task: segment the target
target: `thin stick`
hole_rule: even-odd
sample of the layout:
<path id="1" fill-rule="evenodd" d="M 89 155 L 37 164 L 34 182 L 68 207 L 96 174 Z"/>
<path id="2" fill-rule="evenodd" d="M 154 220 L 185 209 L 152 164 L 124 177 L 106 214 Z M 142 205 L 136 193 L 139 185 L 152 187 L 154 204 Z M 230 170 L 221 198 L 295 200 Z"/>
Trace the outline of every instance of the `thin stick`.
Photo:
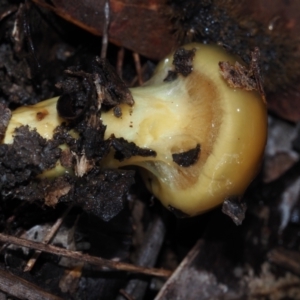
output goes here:
<path id="1" fill-rule="evenodd" d="M 117 55 L 117 66 L 116 64 L 117 73 L 122 80 L 122 72 L 124 59 L 124 55 L 125 51 L 123 47 L 120 47 L 120 48 Z"/>
<path id="2" fill-rule="evenodd" d="M 27 281 L 20 277 L 12 274 L 6 271 L 0 269 L 0 290 L 16 298 L 24 300 L 28 299 L 33 300 L 38 300 L 42 299 L 47 300 L 61 300 L 63 299 L 54 295 L 50 294 L 39 287 L 32 283 Z"/>
<path id="3" fill-rule="evenodd" d="M 131 300 L 135 300 L 135 298 L 134 298 L 130 295 L 123 289 L 122 289 L 118 292 L 124 297 L 126 298 L 124 299 Z"/>
<path id="4" fill-rule="evenodd" d="M 203 242 L 202 240 L 198 240 L 194 247 L 193 247 L 179 265 L 176 269 L 172 275 L 163 286 L 160 290 L 158 294 L 156 296 L 154 300 L 160 300 L 167 299 L 169 295 L 170 294 L 174 293 L 174 290 L 176 294 L 176 288 L 180 282 L 180 278 L 185 278 L 180 275 L 184 272 L 185 268 L 186 269 L 195 263 L 194 262 L 195 258 L 199 255 L 199 249 L 201 249 Z M 202 271 L 201 269 L 200 269 L 198 270 L 197 271 L 199 276 L 202 276 L 200 275 Z M 192 286 L 190 289 L 192 290 Z M 202 283 L 205 284 L 205 282 Z"/>
<path id="5" fill-rule="evenodd" d="M 138 76 L 135 76 L 133 80 L 131 81 L 129 86 L 132 87 L 135 85 L 138 80 Z M 147 66 L 146 62 L 142 67 L 141 70 L 141 74 L 146 70 Z"/>
<path id="6" fill-rule="evenodd" d="M 42 242 L 44 244 L 48 244 L 52 239 L 55 235 L 62 224 L 65 218 L 68 214 L 72 208 L 72 205 L 65 210 L 65 211 L 61 217 L 57 219 L 57 220 L 53 225 L 48 233 L 47 233 Z M 34 252 L 32 256 L 28 261 L 24 269 L 24 273 L 25 272 L 31 271 L 37 260 L 42 252 L 38 250 Z"/>
<path id="7" fill-rule="evenodd" d="M 102 43 L 101 54 L 101 58 L 106 58 L 108 42 L 108 31 L 110 20 L 110 9 L 109 0 L 106 0 L 104 6 L 104 17 L 103 32 Z"/>
<path id="8" fill-rule="evenodd" d="M 137 74 L 138 81 L 139 85 L 142 85 L 143 83 L 142 73 L 142 69 L 140 61 L 140 57 L 138 53 L 134 52 L 133 51 L 133 56 L 136 70 Z"/>
<path id="9" fill-rule="evenodd" d="M 12 236 L 7 235 L 0 233 L 0 242 L 9 243 L 23 247 L 30 248 L 57 255 L 70 258 L 88 263 L 99 267 L 103 270 L 108 269 L 113 269 L 121 271 L 125 271 L 150 275 L 154 276 L 165 277 L 169 277 L 172 272 L 165 269 L 147 268 L 133 265 L 128 263 L 118 262 L 88 255 L 79 252 L 67 250 L 62 248 L 51 245 L 45 245 L 41 243 L 35 242 L 28 240 L 22 239 Z"/>
<path id="10" fill-rule="evenodd" d="M 19 9 L 18 8 L 17 6 L 13 6 L 11 7 L 6 10 L 1 13 L 3 14 L 0 14 L 0 21 L 1 21 L 6 17 L 15 12 Z"/>

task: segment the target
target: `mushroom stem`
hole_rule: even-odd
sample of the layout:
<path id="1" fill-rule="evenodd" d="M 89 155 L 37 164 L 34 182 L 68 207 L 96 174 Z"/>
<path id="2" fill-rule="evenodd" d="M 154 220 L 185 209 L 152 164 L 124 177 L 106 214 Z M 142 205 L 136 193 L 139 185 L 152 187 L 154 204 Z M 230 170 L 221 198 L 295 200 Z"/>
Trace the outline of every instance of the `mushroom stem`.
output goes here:
<path id="1" fill-rule="evenodd" d="M 133 156 L 121 162 L 113 158 L 113 152 L 103 161 L 103 166 L 115 168 L 130 165 L 141 166 L 142 175 L 148 188 L 166 207 L 183 215 L 193 216 L 204 212 L 220 204 L 229 197 L 241 196 L 255 176 L 260 166 L 266 140 L 267 126 L 266 106 L 262 98 L 257 92 L 231 88 L 220 74 L 219 61 L 227 61 L 233 64 L 237 60 L 220 47 L 196 44 L 191 44 L 183 47 L 187 50 L 195 49 L 190 74 L 182 74 L 174 68 L 172 54 L 159 63 L 154 75 L 144 86 L 130 89 L 135 102 L 133 106 L 125 104 L 120 105 L 122 116 L 117 118 L 112 110 L 102 113 L 101 117 L 107 128 L 105 134 L 106 139 L 111 136 L 122 137 L 142 148 L 147 148 L 156 151 L 156 157 Z M 14 129 L 23 124 L 28 124 L 46 138 L 51 139 L 54 128 L 63 121 L 57 114 L 55 109 L 57 97 L 28 108 L 19 108 L 13 114 L 3 142 L 12 143 Z M 44 109 L 49 114 L 41 120 L 36 120 L 37 113 Z M 168 80 L 169 71 L 175 72 L 174 78 Z"/>

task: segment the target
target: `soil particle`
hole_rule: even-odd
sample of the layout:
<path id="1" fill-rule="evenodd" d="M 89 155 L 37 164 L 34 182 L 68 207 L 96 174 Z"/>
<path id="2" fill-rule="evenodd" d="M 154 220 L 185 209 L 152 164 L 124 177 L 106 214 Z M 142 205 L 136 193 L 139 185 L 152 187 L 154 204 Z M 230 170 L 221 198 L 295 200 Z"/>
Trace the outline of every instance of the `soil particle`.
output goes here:
<path id="1" fill-rule="evenodd" d="M 182 74 L 185 78 L 186 77 L 192 72 L 193 68 L 193 64 L 192 64 L 196 49 L 188 50 L 187 50 L 183 48 L 179 48 L 179 49 L 175 51 L 174 55 L 173 64 L 175 67 L 175 72 L 178 73 Z"/>
<path id="2" fill-rule="evenodd" d="M 118 118 L 120 118 L 122 115 L 122 111 L 120 107 L 121 106 L 115 106 L 113 110 L 114 115 Z"/>
<path id="3" fill-rule="evenodd" d="M 93 214 L 105 221 L 108 221 L 120 213 L 124 207 L 127 194 L 131 185 L 134 183 L 134 171 L 120 170 L 110 170 L 102 171 L 98 168 L 94 168 L 90 173 L 78 180 L 74 187 L 74 192 L 72 195 L 72 201 L 80 205 L 85 211 Z"/>
<path id="4" fill-rule="evenodd" d="M 58 148 L 58 144 L 54 141 L 48 141 L 39 135 L 36 130 L 30 130 L 28 126 L 21 126 L 15 130 L 15 136 L 13 144 L 9 145 L 5 144 L 0 145 L 0 175 L 1 173 L 0 185 L 3 190 L 6 190 L 14 186 L 19 183 L 22 183 L 42 173 L 43 171 L 54 167 L 60 155 L 61 150 Z"/>
<path id="5" fill-rule="evenodd" d="M 178 153 L 172 154 L 173 160 L 176 163 L 180 166 L 184 167 L 188 167 L 194 164 L 198 161 L 200 152 L 200 146 L 198 143 L 195 148 L 181 153 Z"/>
<path id="6" fill-rule="evenodd" d="M 230 217 L 236 225 L 241 225 L 245 217 L 245 213 L 247 209 L 247 207 L 246 203 L 242 201 L 241 197 L 236 196 L 233 196 L 226 198 L 223 204 L 222 208 L 222 212 Z"/>
<path id="7" fill-rule="evenodd" d="M 147 157 L 149 156 L 154 157 L 156 156 L 156 152 L 154 150 L 142 148 L 139 147 L 132 142 L 128 142 L 123 138 L 113 138 L 112 141 L 112 146 L 115 150 L 115 153 L 114 158 L 120 161 L 123 161 L 124 159 L 128 159 L 133 156 L 138 156 Z"/>

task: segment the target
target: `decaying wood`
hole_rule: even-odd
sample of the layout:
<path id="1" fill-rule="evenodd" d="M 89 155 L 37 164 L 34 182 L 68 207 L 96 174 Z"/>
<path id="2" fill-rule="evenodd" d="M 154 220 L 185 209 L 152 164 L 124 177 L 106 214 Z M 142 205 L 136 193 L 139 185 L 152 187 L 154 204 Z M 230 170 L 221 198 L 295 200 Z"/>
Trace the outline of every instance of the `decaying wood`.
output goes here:
<path id="1" fill-rule="evenodd" d="M 39 243 L 11 236 L 0 233 L 0 241 L 4 243 L 8 243 L 24 247 L 29 248 L 56 255 L 70 258 L 87 263 L 94 265 L 101 268 L 101 270 L 113 269 L 115 270 L 131 272 L 163 277 L 168 277 L 171 275 L 171 271 L 163 269 L 149 268 L 142 267 L 133 265 L 132 264 L 114 261 L 92 256 L 74 251 L 71 251 L 61 248 L 50 245 L 46 245 Z"/>
<path id="2" fill-rule="evenodd" d="M 56 296 L 48 293 L 36 285 L 29 282 L 18 276 L 12 274 L 6 271 L 0 269 L 0 290 L 12 296 L 22 300 L 30 299 L 31 300 L 42 300 L 40 299 L 49 300 L 62 300 L 62 298 Z"/>

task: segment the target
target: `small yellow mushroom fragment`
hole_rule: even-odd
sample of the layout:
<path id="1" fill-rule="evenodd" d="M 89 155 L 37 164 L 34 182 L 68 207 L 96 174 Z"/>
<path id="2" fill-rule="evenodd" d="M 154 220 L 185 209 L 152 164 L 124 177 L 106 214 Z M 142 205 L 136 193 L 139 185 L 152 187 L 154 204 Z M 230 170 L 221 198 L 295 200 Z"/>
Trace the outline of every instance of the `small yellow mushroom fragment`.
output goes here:
<path id="1" fill-rule="evenodd" d="M 267 132 L 267 116 L 265 103 L 257 92 L 231 88 L 221 76 L 219 66 L 219 61 L 227 61 L 233 64 L 237 60 L 220 47 L 200 44 L 191 44 L 183 47 L 187 49 L 195 49 L 195 55 L 192 62 L 192 72 L 186 77 L 180 74 L 172 81 L 164 82 L 169 70 L 174 70 L 172 54 L 159 64 L 153 77 L 143 86 L 130 89 L 135 102 L 132 107 L 125 104 L 120 105 L 122 116 L 117 118 L 112 110 L 102 113 L 101 118 L 106 126 L 106 139 L 113 134 L 135 144 L 140 147 L 152 149 L 158 154 L 154 157 L 133 156 L 121 162 L 113 158 L 113 152 L 103 161 L 103 167 L 116 168 L 131 165 L 140 166 L 147 188 L 167 207 L 176 209 L 189 216 L 194 216 L 207 211 L 219 205 L 227 198 L 233 196 L 241 196 L 256 175 L 259 169 L 265 145 Z M 20 108 L 14 112 L 3 143 L 11 143 L 14 127 L 23 124 L 28 124 L 46 138 L 51 138 L 53 129 L 62 122 L 54 110 L 57 99 L 51 99 L 30 108 Z M 200 152 L 195 162 L 189 166 L 182 166 L 174 161 L 173 155 L 195 149 L 200 145 Z M 34 114 L 36 107 L 44 107 L 48 112 L 41 121 L 35 117 L 25 118 L 25 114 Z"/>

